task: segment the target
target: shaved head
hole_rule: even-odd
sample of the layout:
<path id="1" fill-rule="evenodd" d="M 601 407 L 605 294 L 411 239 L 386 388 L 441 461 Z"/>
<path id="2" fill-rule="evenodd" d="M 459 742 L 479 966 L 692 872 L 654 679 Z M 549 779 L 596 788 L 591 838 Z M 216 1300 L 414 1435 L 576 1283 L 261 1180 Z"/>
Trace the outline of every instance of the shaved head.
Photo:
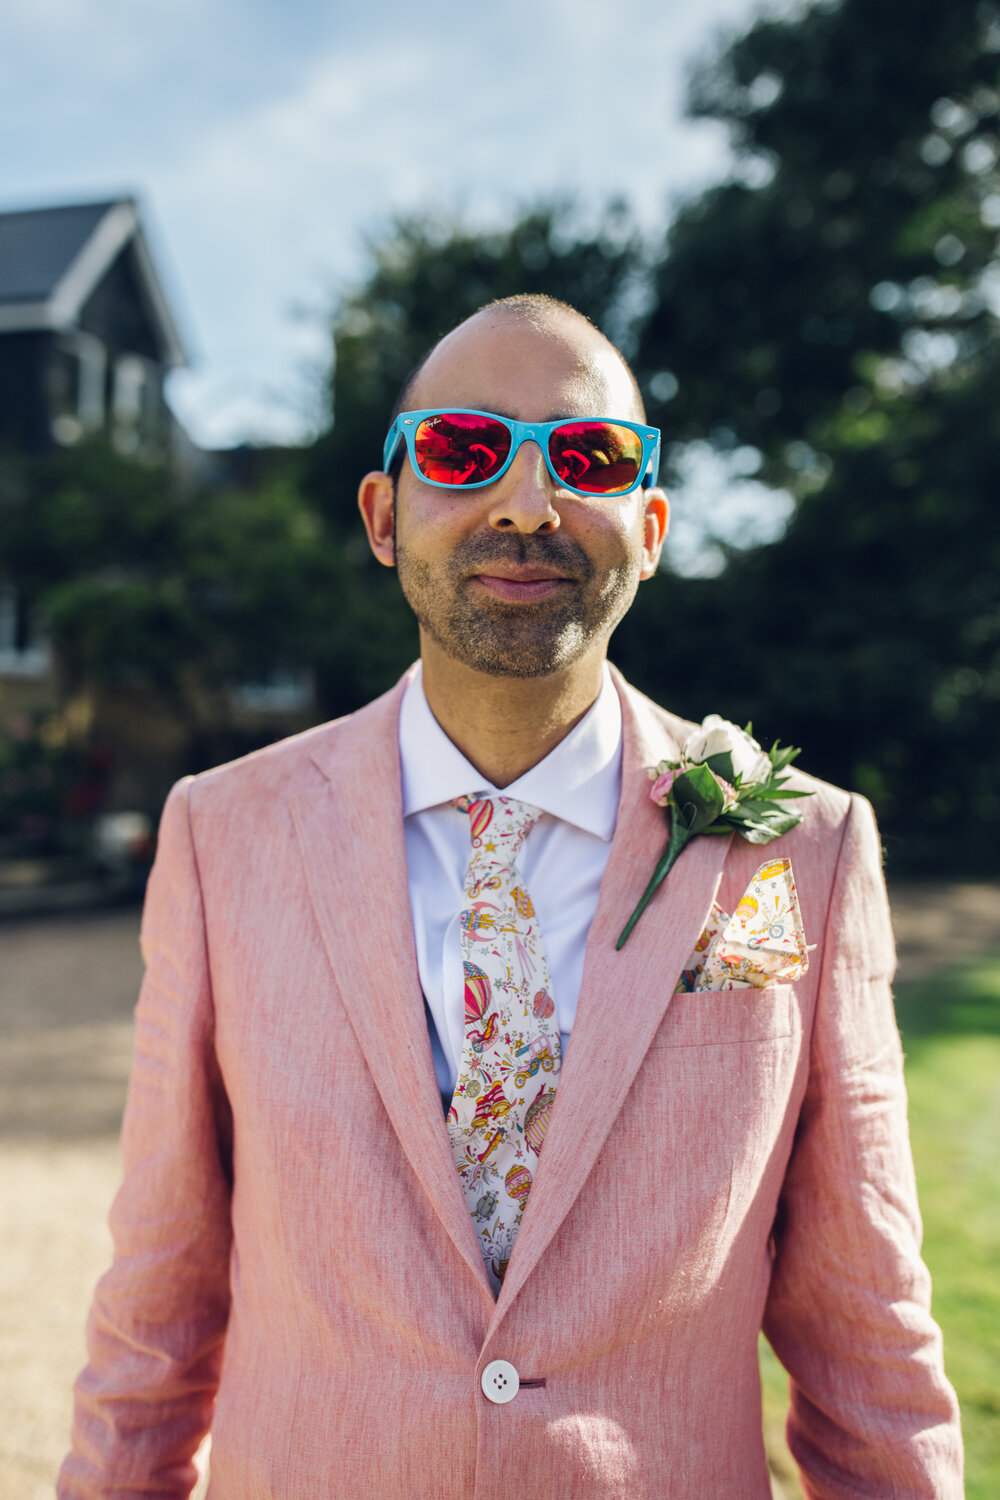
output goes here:
<path id="1" fill-rule="evenodd" d="M 400 411 L 419 408 L 424 402 L 420 394 L 423 374 L 440 350 L 462 336 L 508 321 L 530 327 L 543 337 L 560 338 L 575 324 L 585 343 L 590 345 L 591 357 L 607 368 L 609 360 L 622 368 L 632 389 L 629 410 L 609 412 L 604 415 L 629 416 L 644 422 L 646 417 L 643 399 L 633 372 L 621 352 L 587 317 L 569 304 L 544 294 L 516 294 L 487 303 L 441 338 L 412 370 L 401 389 L 392 413 L 392 421 Z"/>

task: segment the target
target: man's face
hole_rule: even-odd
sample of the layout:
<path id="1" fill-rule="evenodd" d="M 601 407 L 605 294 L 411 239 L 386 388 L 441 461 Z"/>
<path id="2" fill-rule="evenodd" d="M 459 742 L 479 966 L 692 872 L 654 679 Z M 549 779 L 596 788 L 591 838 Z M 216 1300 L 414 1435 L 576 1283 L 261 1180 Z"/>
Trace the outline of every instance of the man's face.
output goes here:
<path id="1" fill-rule="evenodd" d="M 398 481 L 395 514 L 395 561 L 403 591 L 424 634 L 448 657 L 483 673 L 520 678 L 541 676 L 570 666 L 593 650 L 603 656 L 608 638 L 633 599 L 639 580 L 654 570 L 663 528 L 649 527 L 647 493 L 640 489 L 625 497 L 581 497 L 561 488 L 548 472 L 540 448 L 530 440 L 519 449 L 509 469 L 496 483 L 474 491 L 448 490 L 424 484 L 405 461 Z M 409 403 L 411 408 L 458 407 L 482 409 L 528 422 L 566 417 L 621 417 L 642 420 L 630 379 L 614 351 L 586 324 L 564 316 L 539 328 L 523 320 L 486 313 L 461 326 L 436 350 L 421 373 Z"/>

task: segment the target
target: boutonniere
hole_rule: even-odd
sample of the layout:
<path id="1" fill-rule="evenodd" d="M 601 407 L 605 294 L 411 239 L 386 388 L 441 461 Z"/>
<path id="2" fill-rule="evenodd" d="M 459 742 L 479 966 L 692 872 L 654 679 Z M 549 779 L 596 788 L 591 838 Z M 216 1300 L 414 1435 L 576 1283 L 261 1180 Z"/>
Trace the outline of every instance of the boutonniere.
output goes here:
<path id="1" fill-rule="evenodd" d="M 670 829 L 668 845 L 640 901 L 615 944 L 620 951 L 644 909 L 687 844 L 697 835 L 738 833 L 751 844 L 764 844 L 799 825 L 803 816 L 785 807 L 787 800 L 813 794 L 785 789 L 788 777 L 782 774 L 801 751 L 793 747 L 779 748 L 778 740 L 767 753 L 752 736 L 750 724 L 745 731 L 716 715 L 709 715 L 684 743 L 679 762 L 664 761 L 648 772 L 654 781 L 649 796 L 669 813 Z"/>

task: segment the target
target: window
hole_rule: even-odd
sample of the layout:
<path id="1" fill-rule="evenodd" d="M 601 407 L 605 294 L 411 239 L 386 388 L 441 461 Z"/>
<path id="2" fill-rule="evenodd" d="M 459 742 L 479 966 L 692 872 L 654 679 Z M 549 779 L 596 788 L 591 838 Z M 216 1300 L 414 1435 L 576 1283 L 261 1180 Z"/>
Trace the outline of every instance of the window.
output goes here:
<path id="1" fill-rule="evenodd" d="M 14 588 L 8 585 L 0 585 L 0 675 L 28 678 L 44 678 L 51 666 L 51 653 L 47 642 L 25 601 Z"/>
<path id="2" fill-rule="evenodd" d="M 53 438 L 63 446 L 71 446 L 87 433 L 103 430 L 105 420 L 106 349 L 101 340 L 92 334 L 79 331 L 59 338 L 54 349 L 50 369 L 51 427 Z"/>
<path id="3" fill-rule="evenodd" d="M 112 409 L 112 439 L 118 451 L 125 455 L 154 454 L 163 445 L 162 412 L 159 372 L 154 363 L 136 355 L 128 354 L 119 358 L 115 364 Z"/>

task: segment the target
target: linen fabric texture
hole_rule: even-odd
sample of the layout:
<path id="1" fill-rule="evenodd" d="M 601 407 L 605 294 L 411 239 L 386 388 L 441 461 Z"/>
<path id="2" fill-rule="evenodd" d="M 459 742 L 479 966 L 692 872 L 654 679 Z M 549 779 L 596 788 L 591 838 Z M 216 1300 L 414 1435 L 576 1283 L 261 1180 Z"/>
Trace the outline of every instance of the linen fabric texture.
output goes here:
<path id="1" fill-rule="evenodd" d="M 112 1211 L 116 1263 L 99 1285 L 89 1325 L 89 1364 L 77 1382 L 73 1448 L 57 1483 L 61 1500 L 187 1495 L 195 1477 L 190 1456 L 212 1425 L 211 1500 L 526 1500 L 769 1500 L 756 1346 L 761 1325 L 793 1378 L 789 1437 L 810 1500 L 958 1500 L 962 1493 L 959 1421 L 929 1303 L 908 1139 L 900 1051 L 888 987 L 894 957 L 874 819 L 866 802 L 794 773 L 805 819 L 773 849 L 793 861 L 806 934 L 817 946 L 800 982 L 719 993 L 672 993 L 714 900 L 731 912 L 759 862 L 759 851 L 732 838 L 700 838 L 684 852 L 620 954 L 613 945 L 665 844 L 662 812 L 649 801 L 646 767 L 674 757 L 689 728 L 615 679 L 623 707 L 622 792 L 617 827 L 587 947 L 577 1014 L 542 1155 L 501 1292 L 494 1298 L 448 1144 L 431 1058 L 408 911 L 397 730 L 401 685 L 357 714 L 177 785 L 167 801 L 143 922 L 145 973 L 123 1137 L 124 1181 Z M 531 1386 L 501 1407 L 484 1398 L 478 1377 L 494 1359 L 509 1360 Z"/>

